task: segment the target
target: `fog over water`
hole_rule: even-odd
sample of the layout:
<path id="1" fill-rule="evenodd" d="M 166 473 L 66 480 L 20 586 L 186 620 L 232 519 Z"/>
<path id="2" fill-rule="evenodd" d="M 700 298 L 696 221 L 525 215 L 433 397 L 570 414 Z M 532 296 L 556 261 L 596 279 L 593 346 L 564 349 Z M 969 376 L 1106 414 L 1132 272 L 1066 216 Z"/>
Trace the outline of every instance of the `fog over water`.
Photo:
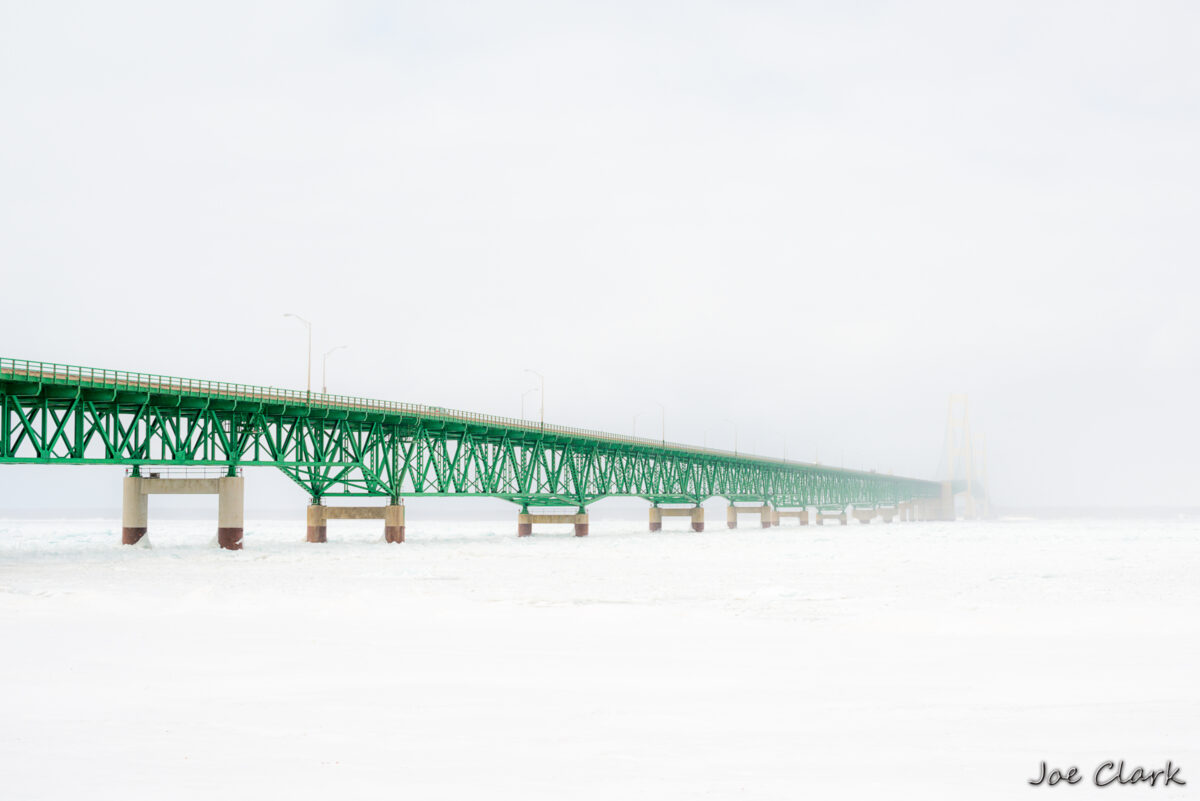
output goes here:
<path id="1" fill-rule="evenodd" d="M 559 4 L 209 3 L 191 8 L 119 2 L 100 5 L 0 4 L 0 264 L 4 290 L 0 355 L 303 389 L 305 333 L 287 311 L 314 320 L 318 387 L 321 352 L 348 344 L 328 360 L 330 391 L 517 416 L 531 367 L 545 374 L 548 421 L 620 432 L 658 436 L 664 403 L 667 439 L 732 447 L 735 420 L 740 449 L 936 478 L 949 392 L 969 393 L 973 426 L 986 433 L 992 494 L 1001 507 L 1196 506 L 1200 327 L 1195 316 L 1200 195 L 1200 9 L 1192 3 L 938 4 Z M 3 467 L 0 510 L 117 508 L 120 470 Z M 302 507 L 302 493 L 273 471 L 251 471 L 247 512 Z"/>

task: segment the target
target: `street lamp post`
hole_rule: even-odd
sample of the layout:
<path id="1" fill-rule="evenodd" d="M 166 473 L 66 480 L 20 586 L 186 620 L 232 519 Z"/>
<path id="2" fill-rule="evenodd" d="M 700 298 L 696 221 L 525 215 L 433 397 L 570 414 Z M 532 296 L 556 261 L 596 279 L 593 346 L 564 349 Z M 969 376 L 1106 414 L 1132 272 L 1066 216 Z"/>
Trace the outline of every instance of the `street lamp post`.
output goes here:
<path id="1" fill-rule="evenodd" d="M 544 429 L 544 376 L 537 371 L 527 368 L 525 371 L 533 374 L 539 378 L 540 411 L 539 418 L 540 426 Z"/>
<path id="2" fill-rule="evenodd" d="M 660 407 L 661 417 L 661 441 L 665 446 L 665 406 L 661 403 L 657 401 L 653 401 Z"/>
<path id="3" fill-rule="evenodd" d="M 290 313 L 285 313 L 283 317 L 291 317 L 296 319 L 306 325 L 308 334 L 308 353 L 307 376 L 306 392 L 311 396 L 311 377 L 312 355 L 312 323 L 306 319 L 298 315 Z"/>
<path id="4" fill-rule="evenodd" d="M 329 355 L 341 349 L 345 349 L 349 346 L 343 345 L 339 345 L 324 353 L 322 363 L 322 394 L 327 395 L 327 387 L 326 374 L 327 360 Z"/>
<path id="5" fill-rule="evenodd" d="M 732 426 L 734 435 L 734 452 L 736 457 L 738 451 L 738 437 L 737 426 L 735 422 L 728 418 L 725 418 L 724 421 L 728 423 Z"/>
<path id="6" fill-rule="evenodd" d="M 637 437 L 636 428 L 638 418 L 640 417 L 642 413 L 637 413 L 633 415 L 633 437 L 635 438 Z"/>
<path id="7" fill-rule="evenodd" d="M 530 394 L 536 391 L 539 391 L 537 387 L 526 390 L 521 396 L 521 419 L 525 421 L 525 398 Z"/>

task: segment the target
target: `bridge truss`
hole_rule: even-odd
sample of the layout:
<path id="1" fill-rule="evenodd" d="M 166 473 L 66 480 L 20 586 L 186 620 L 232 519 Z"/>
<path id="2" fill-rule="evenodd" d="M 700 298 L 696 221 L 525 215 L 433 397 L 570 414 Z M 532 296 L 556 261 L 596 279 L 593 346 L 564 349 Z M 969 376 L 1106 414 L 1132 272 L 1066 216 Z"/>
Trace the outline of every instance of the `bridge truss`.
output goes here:
<path id="1" fill-rule="evenodd" d="M 330 496 L 381 497 L 397 504 L 402 497 L 475 495 L 497 497 L 527 506 L 583 506 L 609 496 L 638 496 L 657 503 L 699 503 L 711 497 L 783 507 L 864 504 L 885 505 L 940 496 L 941 486 L 935 482 L 782 460 L 419 405 L 0 358 L 0 464 L 102 464 L 131 466 L 135 474 L 157 467 L 207 466 L 227 468 L 231 476 L 241 467 L 278 467 L 316 503 Z"/>

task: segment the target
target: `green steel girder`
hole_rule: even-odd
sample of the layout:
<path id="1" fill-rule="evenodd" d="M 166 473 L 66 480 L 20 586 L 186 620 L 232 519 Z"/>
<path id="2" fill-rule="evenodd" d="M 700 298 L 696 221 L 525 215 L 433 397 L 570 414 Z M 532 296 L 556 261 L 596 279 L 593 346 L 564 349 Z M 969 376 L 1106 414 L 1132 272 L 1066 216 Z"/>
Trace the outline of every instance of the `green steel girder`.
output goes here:
<path id="1" fill-rule="evenodd" d="M 314 499 L 330 496 L 387 497 L 479 495 L 505 499 L 524 506 L 584 506 L 602 498 L 619 495 L 641 497 L 656 503 L 699 503 L 714 495 L 738 502 L 768 502 L 779 507 L 890 503 L 941 496 L 936 482 L 756 457 L 416 406 L 350 398 L 333 398 L 266 388 L 0 359 L 0 464 L 37 463 L 247 467 L 277 467 Z"/>

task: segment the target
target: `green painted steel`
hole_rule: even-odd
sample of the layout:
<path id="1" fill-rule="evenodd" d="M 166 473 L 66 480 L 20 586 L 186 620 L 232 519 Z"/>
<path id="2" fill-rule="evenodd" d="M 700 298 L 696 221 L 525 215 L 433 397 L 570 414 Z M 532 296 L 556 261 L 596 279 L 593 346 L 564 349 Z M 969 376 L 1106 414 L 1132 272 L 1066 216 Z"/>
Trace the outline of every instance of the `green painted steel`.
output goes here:
<path id="1" fill-rule="evenodd" d="M 610 496 L 639 496 L 656 503 L 697 503 L 715 495 L 736 502 L 768 502 L 778 507 L 892 503 L 941 496 L 936 482 L 754 456 L 420 405 L 0 358 L 0 463 L 118 464 L 141 467 L 220 466 L 232 474 L 241 467 L 266 466 L 280 468 L 316 502 L 327 496 L 387 497 L 481 495 L 506 499 L 524 506 L 579 506 Z"/>

